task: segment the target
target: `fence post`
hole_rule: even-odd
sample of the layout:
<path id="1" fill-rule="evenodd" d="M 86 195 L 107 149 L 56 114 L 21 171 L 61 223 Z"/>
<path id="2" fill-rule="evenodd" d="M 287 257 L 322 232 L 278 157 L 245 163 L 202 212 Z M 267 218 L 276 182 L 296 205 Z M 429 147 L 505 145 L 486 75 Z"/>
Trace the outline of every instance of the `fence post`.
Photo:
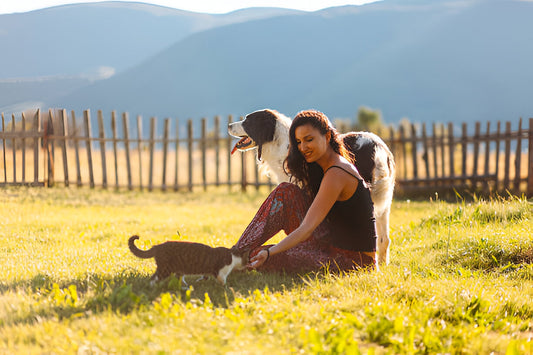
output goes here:
<path id="1" fill-rule="evenodd" d="M 450 177 L 454 177 L 455 176 L 454 157 L 454 152 L 455 148 L 453 123 L 449 121 L 448 126 L 448 130 L 449 160 L 449 169 L 450 169 L 449 173 Z"/>
<path id="2" fill-rule="evenodd" d="M 219 172 L 220 168 L 220 118 L 219 116 L 215 116 L 214 121 L 214 132 L 215 154 L 215 166 L 216 171 L 215 180 L 215 186 L 219 187 L 220 183 L 220 176 Z"/>
<path id="3" fill-rule="evenodd" d="M 192 191 L 193 187 L 193 151 L 192 153 L 193 147 L 193 128 L 192 121 L 190 118 L 187 123 L 188 155 L 188 187 L 189 191 Z"/>
<path id="4" fill-rule="evenodd" d="M 13 182 L 16 183 L 17 181 L 17 173 L 16 152 L 16 133 L 15 116 L 16 115 L 12 114 L 12 126 L 11 130 L 13 135 L 12 141 L 12 145 L 13 165 Z M 50 165 L 49 168 L 50 170 Z"/>
<path id="5" fill-rule="evenodd" d="M 22 139 L 22 183 L 26 183 L 26 120 L 24 112 L 22 112 L 21 116 L 22 130 L 23 134 Z"/>
<path id="6" fill-rule="evenodd" d="M 53 122 L 54 122 L 52 110 L 49 109 L 47 124 L 46 134 L 47 138 L 47 143 L 45 147 L 48 155 L 48 178 L 47 187 L 53 187 L 55 183 L 55 171 L 54 166 L 55 150 L 55 146 L 54 142 L 55 138 L 49 138 L 54 136 L 54 127 Z"/>
<path id="7" fill-rule="evenodd" d="M 425 171 L 426 175 L 425 178 L 428 179 L 430 178 L 430 171 L 429 164 L 430 166 L 429 157 L 429 147 L 426 129 L 426 125 L 424 122 L 422 125 L 422 129 L 423 151 L 423 160 L 425 164 Z"/>
<path id="8" fill-rule="evenodd" d="M 528 145 L 528 178 L 527 197 L 532 199 L 533 195 L 533 118 L 530 118 L 529 121 Z"/>
<path id="9" fill-rule="evenodd" d="M 106 158 L 106 151 L 105 147 L 106 145 L 105 138 L 105 134 L 103 120 L 103 115 L 101 110 L 98 110 L 97 114 L 98 122 L 99 133 L 100 143 L 101 163 L 102 167 L 102 185 L 104 189 L 107 188 L 107 172 L 106 165 L 107 167 Z"/>
<path id="10" fill-rule="evenodd" d="M 499 193 L 499 162 L 500 148 L 501 128 L 501 123 L 499 120 L 497 123 L 496 139 L 496 143 L 495 170 L 496 179 L 495 186 L 495 191 Z"/>
<path id="11" fill-rule="evenodd" d="M 231 136 L 228 135 L 227 142 L 227 175 L 228 187 L 231 192 L 232 181 L 231 183 L 231 154 L 232 148 L 231 146 L 232 140 Z M 228 117 L 228 128 L 232 121 L 233 117 L 231 115 L 229 116 Z"/>
<path id="12" fill-rule="evenodd" d="M 462 130 L 461 143 L 462 159 L 461 166 L 462 164 L 461 171 L 461 175 L 463 179 L 462 184 L 464 184 L 466 180 L 467 172 L 466 168 L 467 162 L 467 125 L 466 123 L 462 123 Z"/>
<path id="13" fill-rule="evenodd" d="M 150 122 L 150 131 L 149 148 L 150 152 L 149 173 L 149 177 L 148 190 L 151 191 L 153 190 L 153 175 L 154 153 L 154 148 L 156 119 L 155 117 L 151 117 Z"/>
<path id="14" fill-rule="evenodd" d="M 35 135 L 34 144 L 34 183 L 35 185 L 39 185 L 39 156 L 40 146 L 39 148 L 40 143 L 41 129 L 41 118 L 40 109 L 38 109 L 35 115 L 34 124 Z"/>
<path id="15" fill-rule="evenodd" d="M 116 111 L 113 110 L 111 113 L 111 120 L 112 136 L 113 148 L 114 160 L 115 182 L 115 189 L 118 190 L 119 188 L 119 176 L 118 171 L 119 173 L 118 164 L 118 160 L 117 139 L 117 130 L 116 115 Z"/>
<path id="16" fill-rule="evenodd" d="M 504 178 L 503 182 L 505 191 L 509 191 L 510 189 L 509 185 L 510 183 L 510 163 L 511 141 L 511 123 L 512 122 L 508 121 L 506 122 L 504 138 L 505 136 L 505 145 L 504 174 Z"/>
<path id="17" fill-rule="evenodd" d="M 400 138 L 401 150 L 401 154 L 403 162 L 403 169 L 402 174 L 404 179 L 408 179 L 407 170 L 407 162 L 406 145 L 404 127 L 403 125 L 400 125 L 399 130 Z"/>
<path id="18" fill-rule="evenodd" d="M 202 118 L 201 123 L 201 142 L 202 164 L 202 178 L 204 192 L 207 188 L 206 179 L 206 141 L 207 137 L 206 130 L 206 118 Z"/>
<path id="19" fill-rule="evenodd" d="M 472 173 L 475 183 L 477 186 L 478 176 L 479 175 L 478 170 L 479 148 L 480 142 L 480 135 L 481 125 L 479 121 L 475 122 L 474 144 L 474 147 L 473 169 Z"/>
<path id="20" fill-rule="evenodd" d="M 178 180 L 179 171 L 178 167 L 179 163 L 179 146 L 180 142 L 179 135 L 180 130 L 179 127 L 179 120 L 177 117 L 175 121 L 176 123 L 175 144 L 175 159 L 174 180 L 174 191 L 178 191 L 179 187 L 179 178 Z"/>
<path id="21" fill-rule="evenodd" d="M 67 113 L 65 109 L 60 111 L 61 118 L 60 123 L 61 121 L 62 133 L 62 151 L 64 174 L 64 183 L 67 188 L 69 185 L 68 161 L 67 152 L 67 148 L 68 126 L 68 117 Z"/>
<path id="22" fill-rule="evenodd" d="M 89 174 L 90 188 L 94 188 L 95 187 L 93 167 L 92 154 L 91 133 L 90 110 L 85 110 L 84 113 L 85 126 L 86 136 L 86 144 L 88 163 Z"/>
<path id="23" fill-rule="evenodd" d="M 418 160 L 417 141 L 417 135 L 416 128 L 414 123 L 412 123 L 411 126 L 411 146 L 412 152 L 411 150 L 413 162 L 413 177 L 416 181 L 417 180 L 419 179 L 418 170 L 418 163 L 417 165 Z"/>
<path id="24" fill-rule="evenodd" d="M 79 187 L 82 186 L 81 173 L 80 161 L 79 150 L 79 142 L 78 131 L 76 125 L 76 116 L 74 110 L 71 111 L 72 121 L 72 126 L 74 130 L 75 134 L 73 138 L 74 138 L 75 155 L 76 161 L 77 186 Z"/>
<path id="25" fill-rule="evenodd" d="M 438 171 L 438 167 L 437 160 L 438 162 L 437 147 L 437 133 L 436 124 L 432 122 L 432 133 L 431 142 L 433 153 L 433 169 L 434 185 L 438 185 L 438 175 L 439 177 Z"/>
<path id="26" fill-rule="evenodd" d="M 129 116 L 127 112 L 123 112 L 122 116 L 123 122 L 123 131 L 125 150 L 126 157 L 127 171 L 128 189 L 131 190 L 133 189 L 132 182 L 131 159 L 130 158 L 130 150 L 129 127 Z"/>
<path id="27" fill-rule="evenodd" d="M 166 183 L 167 167 L 168 145 L 169 135 L 170 119 L 166 118 L 164 121 L 163 143 L 162 174 L 162 188 L 161 186 L 162 191 L 166 191 L 167 188 Z"/>
<path id="28" fill-rule="evenodd" d="M 486 128 L 485 143 L 485 151 L 484 172 L 483 185 L 483 189 L 486 194 L 489 193 L 489 186 L 488 182 L 490 170 L 489 167 L 490 162 L 490 158 L 489 158 L 491 153 L 490 150 L 490 121 L 488 121 L 487 124 Z"/>
<path id="29" fill-rule="evenodd" d="M 520 193 L 521 173 L 521 155 L 522 133 L 522 118 L 520 118 L 518 126 L 516 143 L 515 164 L 515 173 L 513 187 L 515 195 Z"/>
<path id="30" fill-rule="evenodd" d="M 143 172 L 142 165 L 142 119 L 140 115 L 137 115 L 137 143 L 138 153 L 139 175 L 139 187 L 142 192 L 143 186 L 143 181 L 142 176 Z"/>

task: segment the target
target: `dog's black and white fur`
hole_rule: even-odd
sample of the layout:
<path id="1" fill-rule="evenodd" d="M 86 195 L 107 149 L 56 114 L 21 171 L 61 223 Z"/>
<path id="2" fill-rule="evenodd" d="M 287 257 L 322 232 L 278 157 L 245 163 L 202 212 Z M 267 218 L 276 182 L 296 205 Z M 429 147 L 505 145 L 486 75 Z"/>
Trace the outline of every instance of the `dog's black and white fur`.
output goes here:
<path id="1" fill-rule="evenodd" d="M 340 135 L 346 146 L 355 156 L 357 168 L 361 175 L 369 185 L 374 206 L 378 239 L 377 252 L 379 265 L 386 265 L 389 261 L 389 218 L 395 182 L 395 164 L 393 155 L 381 138 L 371 132 L 352 132 Z M 260 170 L 277 182 L 288 181 L 289 177 L 283 169 L 283 163 L 288 153 L 289 145 L 289 129 L 292 121 L 287 117 L 274 110 L 266 109 L 253 112 L 247 115 L 244 120 L 229 124 L 228 131 L 230 135 L 240 139 L 233 150 L 244 151 L 257 148 L 257 161 L 260 166 Z"/>

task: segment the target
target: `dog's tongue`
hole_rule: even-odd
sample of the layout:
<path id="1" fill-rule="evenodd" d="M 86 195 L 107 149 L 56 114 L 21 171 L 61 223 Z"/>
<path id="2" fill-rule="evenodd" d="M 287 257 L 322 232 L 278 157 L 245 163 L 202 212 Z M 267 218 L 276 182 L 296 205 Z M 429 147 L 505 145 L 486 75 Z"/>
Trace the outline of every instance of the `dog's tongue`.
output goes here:
<path id="1" fill-rule="evenodd" d="M 231 152 L 232 155 L 236 150 L 237 150 L 243 147 L 245 147 L 251 144 L 251 139 L 248 137 L 243 137 L 237 142 Z"/>

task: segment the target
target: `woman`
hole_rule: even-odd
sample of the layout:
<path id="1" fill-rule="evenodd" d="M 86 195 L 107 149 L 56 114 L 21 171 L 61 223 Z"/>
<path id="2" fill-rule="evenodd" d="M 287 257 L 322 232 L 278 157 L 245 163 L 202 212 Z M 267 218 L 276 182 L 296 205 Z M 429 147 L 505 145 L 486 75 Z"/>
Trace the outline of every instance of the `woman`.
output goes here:
<path id="1" fill-rule="evenodd" d="M 307 110 L 297 114 L 290 127 L 290 146 L 288 155 L 285 161 L 285 167 L 294 183 L 282 183 L 270 194 L 240 238 L 236 245 L 239 249 L 251 249 L 250 267 L 261 270 L 296 272 L 304 272 L 317 270 L 326 265 L 333 271 L 376 266 L 376 236 L 374 212 L 369 190 L 353 163 L 354 159 L 344 146 L 339 138 L 338 133 L 324 114 L 314 110 Z M 268 246 L 262 245 L 282 229 L 288 235 L 277 244 Z"/>

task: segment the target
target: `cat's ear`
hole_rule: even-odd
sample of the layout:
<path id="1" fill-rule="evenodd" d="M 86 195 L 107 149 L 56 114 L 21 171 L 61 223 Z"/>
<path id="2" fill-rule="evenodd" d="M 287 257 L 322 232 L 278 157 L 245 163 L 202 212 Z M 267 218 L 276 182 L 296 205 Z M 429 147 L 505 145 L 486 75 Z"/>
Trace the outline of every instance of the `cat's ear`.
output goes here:
<path id="1" fill-rule="evenodd" d="M 230 250 L 231 250 L 232 254 L 239 256 L 246 260 L 248 260 L 250 252 L 250 249 L 237 249 L 239 248 L 235 245 L 233 246 L 232 246 Z"/>

